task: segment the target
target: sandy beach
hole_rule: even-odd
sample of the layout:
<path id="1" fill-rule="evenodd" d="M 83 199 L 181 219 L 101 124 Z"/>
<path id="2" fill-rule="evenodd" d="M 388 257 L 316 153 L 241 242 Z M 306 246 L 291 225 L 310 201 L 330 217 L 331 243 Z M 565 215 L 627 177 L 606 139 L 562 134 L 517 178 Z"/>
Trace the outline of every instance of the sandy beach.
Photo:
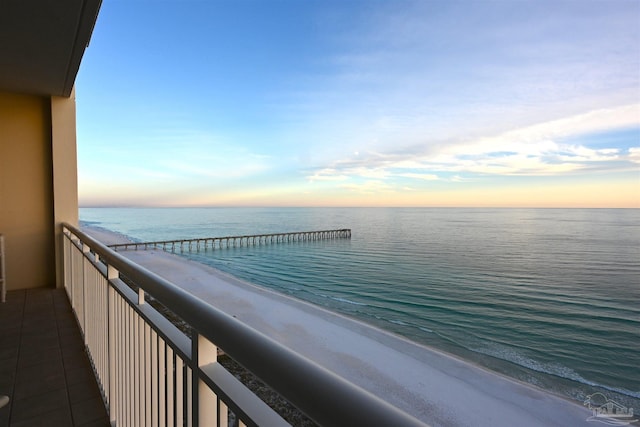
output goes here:
<path id="1" fill-rule="evenodd" d="M 593 425 L 586 420 L 592 414 L 587 408 L 529 385 L 512 380 L 457 358 L 304 302 L 261 288 L 209 267 L 160 250 L 118 252 L 126 257 L 172 282 L 330 370 L 433 426 L 570 426 Z M 84 226 L 83 231 L 108 245 L 125 241 L 126 237 L 101 229 Z"/>

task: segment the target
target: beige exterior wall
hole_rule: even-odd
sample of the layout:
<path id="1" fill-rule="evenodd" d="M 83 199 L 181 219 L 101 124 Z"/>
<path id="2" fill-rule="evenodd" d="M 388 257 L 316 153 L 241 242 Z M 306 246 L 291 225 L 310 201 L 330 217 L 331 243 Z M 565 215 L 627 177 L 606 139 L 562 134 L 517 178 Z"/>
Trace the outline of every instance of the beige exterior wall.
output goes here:
<path id="1" fill-rule="evenodd" d="M 56 226 L 57 222 L 66 221 L 77 223 L 77 198 L 75 128 L 75 98 L 56 98 L 6 93 L 0 92 L 0 233 L 5 235 L 7 290 L 37 287 L 51 287 L 62 284 L 61 252 L 56 249 Z"/>
<path id="2" fill-rule="evenodd" d="M 64 272 L 62 223 L 66 222 L 78 226 L 77 158 L 76 139 L 76 113 L 75 90 L 73 90 L 69 98 L 55 96 L 51 98 L 52 148 L 53 180 L 53 219 L 55 226 L 56 270 L 56 283 L 58 287 L 63 287 L 64 281 Z"/>

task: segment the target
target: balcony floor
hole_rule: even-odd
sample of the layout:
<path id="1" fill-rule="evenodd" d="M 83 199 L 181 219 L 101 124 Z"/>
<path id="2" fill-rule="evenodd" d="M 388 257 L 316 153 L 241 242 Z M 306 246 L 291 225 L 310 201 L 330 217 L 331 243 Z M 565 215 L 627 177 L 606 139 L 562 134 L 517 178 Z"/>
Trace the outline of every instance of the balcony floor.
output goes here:
<path id="1" fill-rule="evenodd" d="M 0 303 L 0 395 L 10 396 L 9 404 L 0 409 L 0 427 L 37 426 L 109 426 L 108 417 L 89 360 L 85 351 L 81 335 L 64 289 L 29 289 L 7 292 L 7 303 Z"/>

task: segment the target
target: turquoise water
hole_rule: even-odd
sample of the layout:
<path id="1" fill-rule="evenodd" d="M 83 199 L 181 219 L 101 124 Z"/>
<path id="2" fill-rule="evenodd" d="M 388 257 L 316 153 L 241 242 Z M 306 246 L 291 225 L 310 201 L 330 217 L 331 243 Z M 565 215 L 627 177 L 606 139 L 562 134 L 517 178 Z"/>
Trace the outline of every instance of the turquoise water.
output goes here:
<path id="1" fill-rule="evenodd" d="M 343 228 L 352 228 L 353 238 L 212 250 L 186 256 L 255 283 L 353 317 L 421 343 L 443 350 L 478 364 L 582 402 L 587 395 L 600 391 L 617 402 L 640 411 L 640 210 L 516 209 L 282 208 L 124 209 L 80 209 L 80 219 L 85 223 L 117 231 L 139 241 Z"/>

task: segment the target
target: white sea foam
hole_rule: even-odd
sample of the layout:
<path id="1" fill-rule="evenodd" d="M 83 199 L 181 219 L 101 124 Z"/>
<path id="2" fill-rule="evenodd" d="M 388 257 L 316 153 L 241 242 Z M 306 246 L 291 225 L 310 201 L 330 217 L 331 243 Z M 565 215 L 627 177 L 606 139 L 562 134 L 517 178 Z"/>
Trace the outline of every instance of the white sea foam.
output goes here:
<path id="1" fill-rule="evenodd" d="M 353 305 L 361 306 L 365 306 L 368 304 L 352 301 L 344 298 L 338 297 L 328 297 L 333 300 L 342 302 Z"/>
<path id="2" fill-rule="evenodd" d="M 605 389 L 635 398 L 640 398 L 640 391 L 633 391 L 622 388 L 609 386 L 586 379 L 579 374 L 574 370 L 558 363 L 543 363 L 526 356 L 512 348 L 500 344 L 492 343 L 493 344 L 469 349 L 473 351 L 513 363 L 526 368 L 539 372 L 574 381 L 582 384 Z"/>

